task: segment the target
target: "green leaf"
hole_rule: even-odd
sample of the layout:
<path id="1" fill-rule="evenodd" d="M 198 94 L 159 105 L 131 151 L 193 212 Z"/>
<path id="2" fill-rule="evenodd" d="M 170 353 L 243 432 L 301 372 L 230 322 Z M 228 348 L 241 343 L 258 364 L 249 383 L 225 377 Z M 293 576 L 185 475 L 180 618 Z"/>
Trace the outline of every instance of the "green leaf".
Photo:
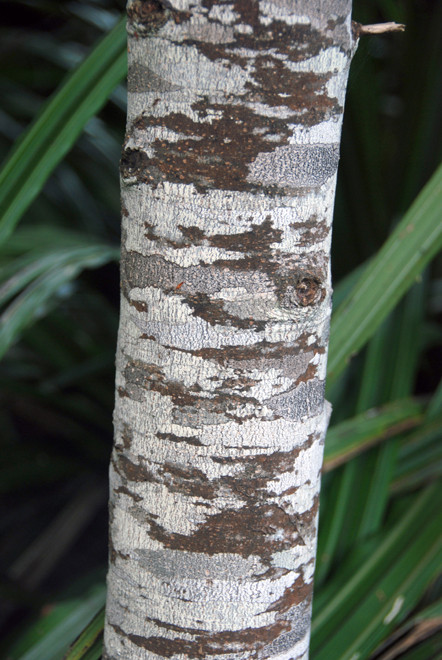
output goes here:
<path id="1" fill-rule="evenodd" d="M 11 660 L 59 660 L 68 649 L 69 642 L 81 633 L 92 617 L 96 616 L 98 611 L 103 607 L 105 596 L 105 587 L 101 584 L 96 586 L 81 598 L 73 599 L 56 605 L 52 611 L 31 627 L 15 648 L 9 651 L 8 656 Z"/>
<path id="2" fill-rule="evenodd" d="M 371 653 L 389 633 L 411 610 L 416 604 L 440 567 L 440 553 L 442 549 L 440 530 L 442 523 L 442 514 L 432 518 L 423 526 L 407 546 L 403 547 L 392 564 L 388 568 L 379 580 L 372 584 L 365 593 L 365 597 L 349 615 L 343 620 L 318 653 L 313 656 L 312 660 L 352 660 L 364 660 L 369 658 Z"/>
<path id="3" fill-rule="evenodd" d="M 64 287 L 78 275 L 85 268 L 96 268 L 118 258 L 119 250 L 106 244 L 92 244 L 89 240 L 87 245 L 63 249 L 41 256 L 33 263 L 14 275 L 1 289 L 0 296 L 5 302 L 23 286 L 27 285 L 25 289 L 15 298 L 3 313 L 0 319 L 0 356 L 1 358 L 23 330 L 47 312 L 50 306 L 54 304 L 57 295 L 61 296 L 65 295 Z"/>
<path id="4" fill-rule="evenodd" d="M 410 434 L 400 448 L 398 462 L 393 480 L 390 486 L 391 492 L 395 494 L 414 489 L 442 476 L 442 416 L 439 412 L 438 417 L 426 415 L 425 423 Z"/>
<path id="5" fill-rule="evenodd" d="M 439 632 L 424 641 L 420 644 L 412 648 L 400 656 L 400 660 L 440 660 L 442 645 L 442 631 L 439 630 Z M 382 658 L 378 659 L 382 660 Z"/>
<path id="6" fill-rule="evenodd" d="M 425 292 L 423 281 L 412 287 L 400 304 L 386 320 L 372 339 L 367 352 L 368 361 L 373 343 L 378 344 L 377 356 L 371 362 L 370 369 L 364 370 L 364 386 L 367 374 L 369 378 L 368 388 L 372 391 L 367 393 L 372 403 L 381 403 L 410 395 L 415 377 L 416 368 L 422 344 L 415 339 L 420 333 L 424 311 Z M 350 533 L 344 529 L 344 533 L 351 544 L 366 538 L 378 531 L 381 526 L 390 494 L 390 486 L 397 461 L 398 447 L 398 437 L 377 447 L 366 456 L 360 459 L 357 471 L 359 480 L 355 485 L 357 503 L 354 498 L 351 505 L 357 513 L 354 529 Z M 362 387 L 361 394 L 364 399 L 364 392 Z M 355 532 L 354 540 L 350 540 Z"/>
<path id="7" fill-rule="evenodd" d="M 415 411 L 409 401 L 402 401 L 402 412 L 396 408 L 398 403 L 381 408 L 380 427 L 371 424 L 377 409 L 373 407 L 409 394 L 417 356 L 420 345 L 414 341 L 411 347 L 402 330 L 405 316 L 406 329 L 414 329 L 413 339 L 420 327 L 422 288 L 414 286 L 399 308 L 384 321 L 372 338 L 364 354 L 363 367 L 360 375 L 356 410 L 364 413 L 339 425 L 347 442 L 341 446 L 342 454 L 334 457 L 330 464 L 332 468 L 353 458 L 363 451 L 364 455 L 353 460 L 334 476 L 326 497 L 332 501 L 334 514 L 329 516 L 321 510 L 318 547 L 317 576 L 318 584 L 322 583 L 333 564 L 338 564 L 347 553 L 361 541 L 377 532 L 381 525 L 390 494 L 390 483 L 393 476 L 398 447 L 398 433 L 418 425 L 423 419 L 423 409 Z M 327 437 L 325 455 L 327 471 Z M 380 442 L 389 437 L 389 442 Z M 393 415 L 390 421 L 389 413 Z"/>
<path id="8" fill-rule="evenodd" d="M 6 240 L 28 207 L 38 194 L 54 169 L 67 153 L 81 133 L 86 123 L 103 105 L 115 87 L 123 78 L 127 70 L 125 19 L 121 19 L 112 31 L 105 37 L 88 57 L 68 78 L 64 85 L 52 98 L 35 121 L 21 138 L 0 173 L 0 244 Z"/>
<path id="9" fill-rule="evenodd" d="M 438 414 L 442 408 L 442 379 L 441 379 L 437 388 L 433 396 L 427 411 L 427 417 L 432 418 L 438 415 Z"/>
<path id="10" fill-rule="evenodd" d="M 401 627 L 393 631 L 391 638 L 387 638 L 380 649 L 376 650 L 376 660 L 394 660 L 399 657 L 403 660 L 437 660 L 440 656 L 440 652 L 442 648 L 442 600 L 441 598 L 424 609 L 412 614 Z"/>
<path id="11" fill-rule="evenodd" d="M 340 305 L 343 304 L 361 278 L 369 262 L 367 261 L 355 268 L 347 275 L 336 284 L 333 285 L 333 305 L 334 309 L 339 309 Z"/>
<path id="12" fill-rule="evenodd" d="M 442 247 L 442 224 L 440 220 L 440 209 L 442 205 L 442 165 L 441 165 L 410 208 L 384 245 L 368 265 L 361 278 L 345 302 L 341 305 L 332 318 L 328 366 L 328 377 L 330 384 L 334 381 L 355 353 L 362 347 L 431 259 Z"/>
<path id="13" fill-rule="evenodd" d="M 348 517 L 348 503 L 354 490 L 355 472 L 357 468 L 356 461 L 352 461 L 337 471 L 327 493 L 325 509 L 321 503 L 315 579 L 317 587 L 322 584 L 335 558 L 336 549 L 339 542 L 342 528 Z M 325 494 L 321 494 L 323 503 Z M 317 594 L 315 594 L 315 604 L 317 601 Z"/>
<path id="14" fill-rule="evenodd" d="M 75 641 L 70 647 L 63 660 L 98 660 L 102 652 L 102 641 L 105 612 L 103 607 L 81 633 Z"/>
<path id="15" fill-rule="evenodd" d="M 380 443 L 384 440 L 416 426 L 424 419 L 424 405 L 415 399 L 409 398 L 366 411 L 329 429 L 326 437 L 324 457 L 324 472 L 330 471 L 371 447 Z"/>
<path id="16" fill-rule="evenodd" d="M 331 582 L 317 600 L 312 625 L 311 660 L 344 660 L 369 658 L 369 654 L 389 632 L 397 618 L 392 616 L 395 607 L 402 618 L 413 607 L 440 566 L 438 554 L 441 543 L 442 509 L 434 509 L 434 503 L 438 490 L 437 485 L 429 488 L 417 498 L 414 504 L 398 523 L 351 575 L 342 580 L 338 575 L 336 579 L 337 587 Z"/>

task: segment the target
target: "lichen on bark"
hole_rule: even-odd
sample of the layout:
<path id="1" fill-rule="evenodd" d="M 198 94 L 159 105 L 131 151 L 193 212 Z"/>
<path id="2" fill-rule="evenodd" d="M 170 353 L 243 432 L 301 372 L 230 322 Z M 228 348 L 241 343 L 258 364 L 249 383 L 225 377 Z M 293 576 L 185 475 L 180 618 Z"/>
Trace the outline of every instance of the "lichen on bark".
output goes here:
<path id="1" fill-rule="evenodd" d="M 330 411 L 324 393 L 331 294 L 329 258 L 331 223 L 347 73 L 354 47 L 349 0 L 133 0 L 128 3 L 129 64 L 127 129 L 121 162 L 122 204 L 121 313 L 116 372 L 115 441 L 111 464 L 110 549 L 104 659 L 208 658 L 223 660 L 306 660 L 308 651 L 322 449 Z"/>

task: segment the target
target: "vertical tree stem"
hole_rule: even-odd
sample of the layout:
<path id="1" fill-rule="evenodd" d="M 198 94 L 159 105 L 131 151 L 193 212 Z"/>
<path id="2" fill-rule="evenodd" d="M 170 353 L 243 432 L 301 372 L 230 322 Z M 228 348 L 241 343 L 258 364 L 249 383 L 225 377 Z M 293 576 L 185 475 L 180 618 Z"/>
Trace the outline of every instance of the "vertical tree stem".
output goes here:
<path id="1" fill-rule="evenodd" d="M 354 47 L 349 0 L 167 0 L 129 1 L 129 97 L 127 131 L 121 165 L 123 214 L 121 315 L 117 361 L 114 453 L 111 466 L 111 544 L 104 657 L 108 659 L 186 658 L 299 660 L 308 658 L 308 650 L 322 451 L 330 408 L 323 398 L 331 299 L 329 254 L 331 224 L 347 73 Z"/>

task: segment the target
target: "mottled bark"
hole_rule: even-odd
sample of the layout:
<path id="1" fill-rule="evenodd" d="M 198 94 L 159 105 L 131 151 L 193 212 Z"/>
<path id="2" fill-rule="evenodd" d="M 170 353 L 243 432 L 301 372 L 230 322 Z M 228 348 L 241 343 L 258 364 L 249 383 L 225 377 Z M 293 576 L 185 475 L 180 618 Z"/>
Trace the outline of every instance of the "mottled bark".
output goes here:
<path id="1" fill-rule="evenodd" d="M 322 450 L 330 409 L 324 398 L 328 330 L 331 305 L 329 254 L 331 223 L 347 72 L 354 47 L 349 0 L 134 0 L 129 3 L 129 97 L 127 131 L 121 164 L 123 214 L 121 315 L 116 375 L 115 444 L 111 467 L 111 542 L 104 657 L 109 659 L 204 658 L 231 660 L 261 659 L 296 660 L 308 658 L 308 649 Z"/>

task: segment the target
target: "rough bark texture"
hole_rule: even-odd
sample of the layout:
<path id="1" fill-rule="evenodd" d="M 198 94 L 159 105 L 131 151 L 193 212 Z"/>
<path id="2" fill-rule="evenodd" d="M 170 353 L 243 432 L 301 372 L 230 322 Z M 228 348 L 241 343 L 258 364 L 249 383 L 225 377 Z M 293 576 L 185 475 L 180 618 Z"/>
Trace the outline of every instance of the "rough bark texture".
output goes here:
<path id="1" fill-rule="evenodd" d="M 121 164 L 123 216 L 121 317 L 118 352 L 114 450 L 111 467 L 111 543 L 104 659 L 204 658 L 230 660 L 262 659 L 295 660 L 308 658 L 308 649 L 322 449 L 329 415 L 324 389 L 331 296 L 329 257 L 331 223 L 346 79 L 353 48 L 349 0 L 134 0 L 129 3 L 129 99 L 127 131 Z"/>

